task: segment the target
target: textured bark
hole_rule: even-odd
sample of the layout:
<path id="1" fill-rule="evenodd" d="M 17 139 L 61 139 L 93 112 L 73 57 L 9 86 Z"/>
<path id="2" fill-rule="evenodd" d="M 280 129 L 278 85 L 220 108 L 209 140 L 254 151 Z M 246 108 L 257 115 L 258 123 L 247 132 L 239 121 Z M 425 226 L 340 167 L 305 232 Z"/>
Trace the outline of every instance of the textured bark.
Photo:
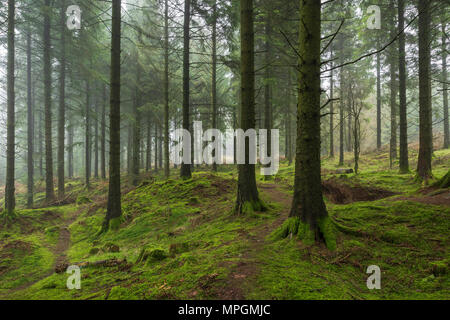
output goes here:
<path id="1" fill-rule="evenodd" d="M 121 63 L 120 59 L 121 55 L 121 0 L 112 0 L 112 10 L 111 65 L 110 94 L 110 142 L 109 173 L 110 173 L 107 210 L 105 221 L 103 229 L 106 230 L 110 227 L 111 220 L 115 220 L 120 218 L 122 214 L 121 206 L 120 173 L 120 97 Z"/>
<path id="2" fill-rule="evenodd" d="M 266 16 L 265 27 L 265 47 L 266 51 L 265 56 L 265 79 L 264 94 L 264 123 L 263 128 L 267 130 L 267 153 L 270 157 L 272 153 L 271 138 L 271 130 L 273 125 L 272 104 L 272 85 L 271 81 L 272 73 L 271 63 L 272 57 L 271 37 L 270 36 L 272 31 L 271 28 L 271 18 L 270 7 Z M 267 176 L 264 178 L 268 178 Z"/>
<path id="3" fill-rule="evenodd" d="M 329 134 L 329 140 L 330 138 L 329 144 L 330 142 L 329 149 L 330 147 L 329 154 L 330 158 L 334 158 L 335 154 L 334 153 L 334 104 L 333 100 L 334 96 L 334 72 L 332 69 L 330 76 L 330 100 L 331 98 L 330 107 L 330 113 Z M 333 57 L 333 52 L 331 49 L 331 55 L 330 60 L 332 60 L 334 56 Z M 331 67 L 333 66 L 332 64 Z"/>
<path id="4" fill-rule="evenodd" d="M 139 182 L 140 162 L 140 154 L 141 132 L 141 117 L 139 109 L 141 102 L 140 80 L 141 70 L 138 57 L 137 58 L 136 83 L 135 94 L 135 100 L 133 106 L 134 121 L 133 122 L 133 135 L 132 148 L 133 152 L 132 157 L 132 185 L 137 186 Z"/>
<path id="5" fill-rule="evenodd" d="M 164 100 L 165 104 L 164 111 L 164 160 L 164 171 L 166 179 L 168 179 L 170 175 L 170 167 L 169 144 L 170 140 L 169 131 L 169 45 L 168 18 L 168 0 L 165 0 L 165 23 L 164 32 L 165 36 L 164 55 Z"/>
<path id="6" fill-rule="evenodd" d="M 149 113 L 147 123 L 147 142 L 146 161 L 146 172 L 147 172 L 151 171 L 152 163 L 152 146 L 151 127 L 151 118 Z"/>
<path id="7" fill-rule="evenodd" d="M 103 93 L 101 117 L 101 134 L 100 141 L 101 139 L 100 160 L 101 162 L 100 167 L 100 172 L 101 178 L 105 180 L 106 178 L 106 98 L 106 85 L 103 85 Z"/>
<path id="8" fill-rule="evenodd" d="M 158 144 L 158 125 L 155 121 L 154 126 L 154 156 L 155 154 L 154 163 L 154 168 L 155 172 L 158 172 L 158 149 L 159 151 Z"/>
<path id="9" fill-rule="evenodd" d="M 31 208 L 33 204 L 34 182 L 34 114 L 32 96 L 32 68 L 31 47 L 32 43 L 31 36 L 31 30 L 29 30 L 27 34 L 27 144 L 28 142 L 27 149 L 27 208 Z"/>
<path id="10" fill-rule="evenodd" d="M 319 227 L 320 221 L 328 216 L 322 194 L 320 152 L 320 97 L 321 93 L 320 82 L 320 54 L 321 32 L 321 5 L 319 1 L 311 0 L 300 0 L 299 56 L 299 95 L 298 114 L 297 149 L 294 194 L 290 217 L 298 217 L 304 224 L 308 225 L 315 236 L 315 239 L 319 239 Z"/>
<path id="11" fill-rule="evenodd" d="M 377 133 L 376 131 L 377 137 L 377 149 L 380 150 L 382 145 L 382 134 L 381 111 L 382 107 L 381 102 L 381 55 L 379 52 L 376 56 L 377 70 Z"/>
<path id="12" fill-rule="evenodd" d="M 184 36 L 183 59 L 183 109 L 183 129 L 190 131 L 190 64 L 190 34 L 191 4 L 191 0 L 185 0 L 184 15 Z M 181 178 L 186 179 L 190 179 L 192 175 L 191 172 L 191 164 L 182 163 L 180 172 Z M 155 142 L 157 139 L 157 134 L 155 137 Z M 184 142 L 186 146 L 188 142 Z M 155 146 L 156 148 L 156 141 Z"/>
<path id="13" fill-rule="evenodd" d="M 65 105 L 66 60 L 66 48 L 65 43 L 66 21 L 66 12 L 65 0 L 61 0 L 60 23 L 61 45 L 60 68 L 60 72 L 59 76 L 60 84 L 59 98 L 58 123 L 58 134 L 57 141 L 58 139 L 57 162 L 58 190 L 58 196 L 60 199 L 64 197 L 65 189 L 64 177 L 65 175 Z"/>
<path id="14" fill-rule="evenodd" d="M 212 34 L 212 90 L 212 128 L 215 129 L 217 128 L 217 0 L 215 0 L 213 4 L 213 11 Z M 217 163 L 213 162 L 212 166 L 212 170 L 216 172 L 217 170 Z M 215 157 L 215 149 L 212 156 Z"/>
<path id="15" fill-rule="evenodd" d="M 443 15 L 442 20 L 441 26 L 442 30 L 442 65 L 443 101 L 443 111 L 444 123 L 443 127 L 444 131 L 444 149 L 450 148 L 450 140 L 449 117 L 449 112 L 448 93 L 447 70 L 447 56 L 446 37 L 445 28 L 446 24 Z"/>
<path id="16" fill-rule="evenodd" d="M 8 0 L 8 22 L 7 43 L 8 49 L 7 72 L 7 153 L 6 174 L 5 197 L 5 210 L 8 215 L 13 215 L 15 207 L 15 0 Z"/>
<path id="17" fill-rule="evenodd" d="M 340 97 L 339 104 L 339 144 L 339 166 L 344 166 L 344 120 L 345 122 L 344 115 L 344 81 L 345 81 L 344 77 L 343 68 L 340 68 L 340 78 L 339 99 Z M 343 41 L 344 41 L 342 34 L 339 37 L 339 49 L 341 57 L 340 60 L 340 64 L 344 63 L 343 53 L 344 47 Z"/>
<path id="18" fill-rule="evenodd" d="M 73 179 L 74 175 L 74 151 L 73 147 L 74 139 L 74 127 L 72 123 L 69 123 L 68 130 L 68 177 Z"/>
<path id="19" fill-rule="evenodd" d="M 90 87 L 89 80 L 86 80 L 86 94 L 85 117 L 85 180 L 86 188 L 89 189 L 90 187 L 91 165 L 91 134 L 90 103 Z"/>
<path id="20" fill-rule="evenodd" d="M 51 63 L 51 39 L 50 35 L 51 21 L 51 0 L 45 0 L 44 25 L 43 44 L 44 52 L 43 50 L 44 78 L 44 94 L 45 116 L 45 147 L 46 185 L 46 200 L 48 203 L 54 201 L 55 198 L 53 176 L 53 158 L 52 151 L 53 153 L 52 142 L 52 107 L 51 92 L 52 86 Z"/>
<path id="21" fill-rule="evenodd" d="M 253 0 L 240 0 L 241 15 L 240 19 L 241 25 L 241 66 L 240 70 L 241 74 L 241 97 L 240 120 L 240 128 L 245 131 L 255 128 L 255 100 L 254 55 L 254 35 L 253 12 Z M 250 211 L 262 209 L 256 184 L 255 165 L 249 164 L 249 142 L 246 138 L 245 145 L 245 164 L 238 165 L 238 186 L 236 204 L 235 210 L 236 214 L 245 214 Z"/>
<path id="22" fill-rule="evenodd" d="M 405 39 L 404 26 L 404 16 L 405 4 L 404 0 L 398 0 L 398 29 L 400 34 L 399 39 L 399 94 L 400 102 L 399 106 L 400 120 L 400 152 L 399 167 L 400 173 L 408 173 L 409 171 L 408 149 L 407 116 L 406 86 L 406 62 Z"/>
<path id="23" fill-rule="evenodd" d="M 94 143 L 94 149 L 93 147 L 94 153 L 94 159 L 93 163 L 94 167 L 94 178 L 98 180 L 99 174 L 99 149 L 98 140 L 99 136 L 98 117 L 98 110 L 99 112 L 97 95 L 95 96 L 94 107 L 95 115 L 92 120 L 93 120 L 94 124 L 94 137 L 93 135 Z"/>
<path id="24" fill-rule="evenodd" d="M 394 45 L 392 45 L 389 51 L 390 85 L 390 103 L 391 115 L 390 119 L 391 123 L 390 128 L 391 129 L 390 136 L 390 166 L 392 169 L 394 160 L 398 158 L 397 151 L 397 112 L 398 114 L 397 105 L 397 97 L 398 93 L 397 80 L 397 64 L 398 62 L 396 58 L 397 51 Z M 395 37 L 397 33 L 395 26 L 395 18 L 396 17 L 392 16 L 390 35 L 391 38 Z M 392 13 L 395 9 L 393 0 L 391 0 L 389 7 Z"/>
<path id="25" fill-rule="evenodd" d="M 418 5 L 419 17 L 419 122 L 420 120 L 419 129 L 420 134 L 419 143 L 419 155 L 417 169 L 417 173 L 419 178 L 426 181 L 432 177 L 432 156 L 433 148 L 432 125 L 432 113 L 431 108 L 432 104 L 431 97 L 431 81 L 430 77 L 431 67 L 430 38 L 431 31 L 430 29 L 431 19 L 430 6 L 431 0 L 421 0 Z"/>

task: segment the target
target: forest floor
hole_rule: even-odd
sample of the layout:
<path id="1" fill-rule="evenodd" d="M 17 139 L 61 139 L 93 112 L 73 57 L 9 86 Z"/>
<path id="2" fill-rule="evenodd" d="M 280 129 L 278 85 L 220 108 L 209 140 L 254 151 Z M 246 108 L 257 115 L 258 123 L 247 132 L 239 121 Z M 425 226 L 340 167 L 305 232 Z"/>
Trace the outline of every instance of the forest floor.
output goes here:
<path id="1" fill-rule="evenodd" d="M 270 206 L 268 211 L 241 217 L 232 214 L 236 189 L 236 171 L 231 166 L 214 175 L 206 168 L 198 168 L 190 181 L 179 180 L 174 169 L 172 178 L 166 181 L 158 174 L 145 174 L 141 185 L 136 188 L 129 187 L 125 176 L 123 180 L 123 221 L 119 229 L 99 234 L 105 212 L 107 183 L 96 179 L 88 192 L 80 180 L 67 181 L 67 197 L 55 206 L 26 210 L 20 208 L 14 221 L 0 224 L 0 299 L 450 299 L 450 277 L 448 272 L 450 240 L 450 190 L 423 186 L 417 183 L 413 173 L 404 175 L 390 169 L 387 150 L 361 156 L 360 174 L 336 175 L 336 159 L 323 159 L 323 185 L 328 211 L 334 223 L 337 236 L 337 250 L 330 253 L 322 243 L 307 247 L 295 237 L 277 238 L 277 232 L 289 215 L 293 188 L 294 166 L 282 163 L 279 173 L 268 182 L 258 175 L 258 186 L 262 199 Z M 437 179 L 449 170 L 450 150 L 435 151 L 432 168 Z M 66 284 L 69 275 L 64 270 L 73 263 L 81 266 L 81 290 L 68 290 Z M 381 268 L 381 290 L 368 290 L 366 268 L 375 264 Z M 24 206 L 23 186 L 18 184 L 18 207 Z M 43 187 L 39 184 L 37 188 L 36 204 L 43 202 Z M 416 166 L 417 151 L 411 150 L 411 169 Z M 349 153 L 345 168 L 353 166 Z"/>

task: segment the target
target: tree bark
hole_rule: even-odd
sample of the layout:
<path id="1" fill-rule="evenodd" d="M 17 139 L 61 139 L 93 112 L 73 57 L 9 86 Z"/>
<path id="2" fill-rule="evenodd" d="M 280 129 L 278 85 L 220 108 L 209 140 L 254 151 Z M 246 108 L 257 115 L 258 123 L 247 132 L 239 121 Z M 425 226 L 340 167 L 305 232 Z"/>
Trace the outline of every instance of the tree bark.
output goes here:
<path id="1" fill-rule="evenodd" d="M 330 147 L 329 154 L 330 158 L 334 158 L 335 154 L 334 153 L 334 101 L 333 103 L 334 95 L 334 72 L 332 69 L 330 76 L 330 100 L 331 98 L 330 107 L 330 116 L 329 131 Z M 330 60 L 334 59 L 333 58 L 333 51 L 331 48 L 331 55 Z"/>
<path id="2" fill-rule="evenodd" d="M 321 32 L 321 2 L 314 0 L 300 0 L 299 57 L 299 93 L 298 114 L 297 151 L 294 190 L 292 205 L 290 216 L 296 218 L 298 222 L 298 229 L 289 231 L 298 234 L 305 243 L 312 243 L 320 238 L 324 238 L 329 248 L 333 250 L 335 246 L 328 232 L 328 213 L 322 196 L 320 149 L 321 142 L 320 127 L 320 99 L 321 91 L 320 68 Z"/>
<path id="3" fill-rule="evenodd" d="M 241 0 L 240 5 L 241 15 L 240 19 L 241 27 L 241 65 L 240 69 L 241 75 L 241 97 L 240 120 L 240 127 L 244 132 L 255 127 L 255 95 L 254 58 L 254 34 L 253 11 L 253 0 Z M 256 182 L 255 169 L 255 165 L 250 164 L 249 153 L 249 139 L 245 139 L 245 164 L 238 164 L 238 186 L 235 210 L 235 214 L 247 214 L 256 211 L 261 211 L 265 208 L 259 197 Z"/>
<path id="4" fill-rule="evenodd" d="M 121 0 L 112 0 L 112 10 L 111 65 L 110 96 L 110 142 L 109 173 L 110 173 L 107 210 L 105 221 L 103 228 L 104 231 L 109 229 L 110 225 L 114 228 L 118 227 L 122 213 L 121 206 L 120 173 L 120 114 L 121 64 L 120 58 L 121 56 Z"/>
<path id="5" fill-rule="evenodd" d="M 52 142 L 52 113 L 51 92 L 52 86 L 51 63 L 51 39 L 50 35 L 51 21 L 51 0 L 45 0 L 44 24 L 43 43 L 44 53 L 43 51 L 44 77 L 44 83 L 45 127 L 45 155 L 46 177 L 46 202 L 49 203 L 55 200 L 53 176 L 53 158 L 52 151 L 53 153 Z"/>
<path id="6" fill-rule="evenodd" d="M 185 0 L 184 15 L 184 37 L 183 60 L 183 129 L 189 131 L 190 129 L 190 72 L 190 38 L 191 0 Z M 191 172 L 191 164 L 187 164 L 183 162 L 181 166 L 180 174 L 182 179 L 190 179 L 192 175 Z M 191 141 L 183 141 L 184 145 L 184 152 L 188 152 Z M 157 139 L 157 134 L 155 137 L 155 142 Z"/>
<path id="7" fill-rule="evenodd" d="M 8 0 L 8 21 L 7 44 L 8 48 L 7 75 L 7 160 L 5 194 L 5 208 L 6 214 L 11 216 L 14 215 L 15 205 L 15 0 Z"/>
<path id="8" fill-rule="evenodd" d="M 140 164 L 140 154 L 141 132 L 141 117 L 139 109 L 141 102 L 140 80 L 141 70 L 139 63 L 139 56 L 137 52 L 137 61 L 136 80 L 135 95 L 135 99 L 133 107 L 134 118 L 133 125 L 133 139 L 132 148 L 133 152 L 132 157 L 132 185 L 137 186 L 139 182 Z"/>
<path id="9" fill-rule="evenodd" d="M 215 129 L 217 128 L 217 0 L 214 0 L 213 7 L 213 14 L 212 19 L 213 17 L 212 28 L 212 128 Z M 212 165 L 212 171 L 217 172 L 217 163 L 214 161 Z M 215 149 L 213 152 L 213 157 L 215 157 Z"/>
<path id="10" fill-rule="evenodd" d="M 101 177 L 104 181 L 106 178 L 106 98 L 106 85 L 103 85 L 103 99 L 102 103 L 101 120 L 101 146 L 100 155 L 101 163 L 100 167 Z"/>
<path id="11" fill-rule="evenodd" d="M 90 118 L 90 87 L 89 80 L 86 80 L 86 94 L 85 117 L 85 180 L 86 188 L 89 189 L 90 187 L 91 165 L 91 130 L 90 125 L 91 127 Z"/>
<path id="12" fill-rule="evenodd" d="M 164 166 L 164 171 L 166 179 L 168 179 L 170 175 L 170 167 L 169 144 L 170 140 L 169 131 L 169 42 L 168 7 L 168 0 L 165 0 L 165 19 L 164 34 L 165 40 L 164 51 L 164 100 L 165 104 L 164 111 L 164 159 L 165 157 Z"/>
<path id="13" fill-rule="evenodd" d="M 28 173 L 27 184 L 27 208 L 31 208 L 33 204 L 34 182 L 34 120 L 35 122 L 34 115 L 32 96 L 32 64 L 31 47 L 32 43 L 31 36 L 31 30 L 28 30 L 27 37 L 27 143 L 28 141 L 27 150 L 27 169 Z"/>
<path id="14" fill-rule="evenodd" d="M 66 13 L 65 0 L 63 0 L 61 4 L 62 5 L 60 13 L 60 23 L 61 45 L 60 68 L 60 82 L 59 103 L 58 126 L 58 141 L 57 160 L 58 192 L 58 196 L 61 200 L 64 196 L 65 190 L 65 181 L 64 183 L 65 170 L 65 102 L 66 60 L 65 43 L 66 21 Z"/>
<path id="15" fill-rule="evenodd" d="M 406 85 L 406 54 L 405 45 L 404 20 L 405 3 L 404 0 L 398 0 L 398 29 L 400 34 L 399 37 L 399 97 L 400 105 L 399 103 L 400 123 L 400 154 L 399 165 L 400 173 L 409 173 L 408 147 L 407 116 Z"/>
<path id="16" fill-rule="evenodd" d="M 395 46 L 392 46 L 389 51 L 390 69 L 390 95 L 391 123 L 390 127 L 391 131 L 390 136 L 390 166 L 392 169 L 394 160 L 397 159 L 397 112 L 398 114 L 397 105 L 397 96 L 398 92 L 397 87 L 397 72 L 396 74 L 397 66 L 396 67 L 397 61 L 395 58 L 396 53 Z M 395 37 L 397 33 L 395 26 L 395 15 L 392 16 L 390 35 L 391 38 Z M 393 0 L 391 0 L 389 6 L 392 11 L 396 10 L 395 9 Z"/>
<path id="17" fill-rule="evenodd" d="M 448 101 L 447 68 L 447 57 L 446 36 L 446 32 L 445 28 L 446 24 L 444 20 L 444 16 L 442 16 L 442 21 L 441 25 L 442 31 L 442 72 L 443 106 L 444 130 L 444 149 L 450 148 L 450 139 L 449 118 L 449 105 Z"/>
<path id="18" fill-rule="evenodd" d="M 381 125 L 382 127 L 381 118 L 381 111 L 382 107 L 381 102 L 381 55 L 379 52 L 376 56 L 377 70 L 377 150 L 380 150 L 382 146 L 382 130 Z"/>
<path id="19" fill-rule="evenodd" d="M 432 114 L 431 109 L 432 105 L 431 96 L 431 81 L 430 77 L 431 67 L 430 36 L 430 29 L 431 19 L 430 6 L 431 0 L 421 0 L 418 5 L 419 17 L 419 123 L 419 130 L 420 134 L 419 143 L 419 155 L 417 169 L 418 178 L 426 181 L 432 177 L 432 156 L 433 148 L 432 125 Z"/>

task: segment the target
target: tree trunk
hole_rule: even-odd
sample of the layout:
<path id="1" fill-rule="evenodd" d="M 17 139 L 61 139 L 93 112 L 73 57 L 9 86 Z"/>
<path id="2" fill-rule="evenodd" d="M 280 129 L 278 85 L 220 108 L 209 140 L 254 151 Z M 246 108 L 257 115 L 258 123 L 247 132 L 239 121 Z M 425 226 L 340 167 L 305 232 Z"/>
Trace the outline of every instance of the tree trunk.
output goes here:
<path id="1" fill-rule="evenodd" d="M 255 127 L 255 95 L 254 58 L 254 35 L 253 12 L 253 0 L 240 0 L 241 15 L 240 19 L 241 27 L 241 66 L 240 70 L 241 74 L 241 97 L 240 120 L 240 127 L 244 132 Z M 255 165 L 250 164 L 249 153 L 249 139 L 245 139 L 245 164 L 238 164 L 238 186 L 235 210 L 235 214 L 245 214 L 266 209 L 259 197 L 256 182 L 255 169 Z"/>
<path id="2" fill-rule="evenodd" d="M 450 140 L 449 119 L 449 105 L 448 101 L 447 68 L 447 57 L 446 36 L 445 29 L 446 23 L 444 20 L 444 16 L 442 16 L 442 21 L 441 25 L 442 29 L 442 72 L 443 94 L 443 106 L 444 128 L 444 149 L 450 148 Z"/>
<path id="3" fill-rule="evenodd" d="M 156 120 L 154 123 L 154 153 L 155 157 L 154 162 L 154 166 L 155 172 L 158 172 L 158 149 L 159 151 L 158 144 L 158 126 Z"/>
<path id="4" fill-rule="evenodd" d="M 266 145 L 267 151 L 267 155 L 271 156 L 272 152 L 271 147 L 271 132 L 273 119 L 272 114 L 272 89 L 271 76 L 272 78 L 271 69 L 272 58 L 271 53 L 271 40 L 270 36 L 271 32 L 271 16 L 270 9 L 269 7 L 265 23 L 265 47 L 266 51 L 265 56 L 265 62 L 266 68 L 265 68 L 264 105 L 264 124 L 263 128 L 267 130 L 267 141 Z M 269 178 L 269 176 L 264 176 L 265 179 Z"/>
<path id="5" fill-rule="evenodd" d="M 340 100 L 339 101 L 339 136 L 340 141 L 339 150 L 339 166 L 344 166 L 344 120 L 345 122 L 344 115 L 344 78 L 343 67 L 340 70 L 340 82 L 339 80 L 340 85 L 339 92 L 340 90 L 339 96 Z M 341 56 L 340 59 L 340 64 L 344 64 L 344 59 L 343 54 L 344 46 L 343 42 L 344 40 L 342 34 L 339 37 L 339 51 Z"/>
<path id="6" fill-rule="evenodd" d="M 151 152 L 152 154 L 152 146 L 151 127 L 151 119 L 150 114 L 148 114 L 147 127 L 147 141 L 146 160 L 146 172 L 147 172 L 151 171 L 152 163 Z"/>
<path id="7" fill-rule="evenodd" d="M 376 57 L 377 69 L 377 150 L 380 150 L 382 145 L 382 130 L 381 125 L 382 127 L 381 118 L 381 66 L 381 54 L 377 53 Z"/>
<path id="8" fill-rule="evenodd" d="M 110 96 L 110 155 L 109 159 L 110 163 L 109 168 L 110 173 L 107 210 L 105 222 L 103 228 L 104 231 L 108 230 L 110 226 L 114 229 L 118 227 L 122 213 L 121 206 L 120 173 L 120 110 L 121 68 L 121 63 L 120 59 L 121 55 L 121 0 L 112 0 L 112 10 L 111 65 Z"/>
<path id="9" fill-rule="evenodd" d="M 333 100 L 334 96 L 334 72 L 332 69 L 330 76 L 330 100 L 331 98 L 330 107 L 330 116 L 329 131 L 330 147 L 329 154 L 330 158 L 334 158 L 334 104 Z M 334 59 L 333 58 L 333 51 L 331 48 L 331 55 L 330 60 Z M 332 68 L 333 64 L 331 64 Z"/>
<path id="10" fill-rule="evenodd" d="M 27 144 L 27 167 L 28 171 L 27 186 L 27 208 L 31 208 L 33 204 L 34 182 L 34 127 L 34 116 L 32 96 L 32 66 L 31 47 L 32 43 L 31 36 L 31 30 L 29 30 L 27 34 Z"/>
<path id="11" fill-rule="evenodd" d="M 90 87 L 89 80 L 86 80 L 86 94 L 85 117 L 85 180 L 86 188 L 89 189 L 90 187 L 91 165 L 91 142 L 90 125 L 91 127 L 90 118 Z"/>
<path id="12" fill-rule="evenodd" d="M 418 5 L 419 17 L 419 123 L 419 130 L 420 134 L 419 143 L 419 155 L 417 169 L 418 178 L 426 181 L 432 177 L 432 156 L 433 148 L 432 125 L 432 113 L 431 109 L 432 105 L 431 96 L 431 82 L 430 75 L 431 64 L 430 41 L 430 29 L 431 19 L 430 6 L 431 0 L 421 0 Z"/>
<path id="13" fill-rule="evenodd" d="M 299 95 L 296 168 L 295 175 L 294 194 L 290 216 L 294 218 L 296 222 L 297 230 L 289 230 L 289 233 L 297 233 L 306 244 L 311 244 L 323 237 L 329 249 L 335 249 L 335 244 L 333 238 L 329 233 L 330 229 L 327 210 L 322 196 L 320 150 L 321 141 L 320 128 L 320 97 L 321 93 L 320 68 L 321 26 L 321 2 L 314 0 L 301 0 L 300 6 L 299 55 Z"/>
<path id="14" fill-rule="evenodd" d="M 165 28 L 164 26 L 165 41 L 164 50 L 165 48 L 164 57 L 164 100 L 165 104 L 164 113 L 164 155 L 165 159 L 164 166 L 164 170 L 166 179 L 168 179 L 170 175 L 170 167 L 169 144 L 170 140 L 169 131 L 169 34 L 168 27 L 169 29 L 168 20 L 168 0 L 165 0 Z"/>
<path id="15" fill-rule="evenodd" d="M 7 42 L 8 50 L 7 73 L 7 160 L 5 194 L 5 206 L 6 214 L 11 216 L 14 215 L 15 205 L 15 0 L 8 0 L 8 29 Z"/>
<path id="16" fill-rule="evenodd" d="M 73 179 L 74 175 L 74 151 L 73 147 L 74 141 L 74 127 L 72 123 L 69 123 L 68 130 L 68 177 Z"/>
<path id="17" fill-rule="evenodd" d="M 133 152 L 132 157 L 132 185 L 137 186 L 139 182 L 140 162 L 140 154 L 141 132 L 141 117 L 139 109 L 141 102 L 140 79 L 141 67 L 140 69 L 138 53 L 137 55 L 137 63 L 136 78 L 135 99 L 133 107 L 134 118 L 133 125 L 133 135 L 132 148 Z"/>
<path id="18" fill-rule="evenodd" d="M 63 0 L 61 4 L 62 5 L 60 13 L 60 23 L 61 45 L 60 68 L 60 82 L 59 103 L 58 126 L 58 145 L 57 158 L 58 166 L 57 164 L 58 188 L 58 196 L 61 200 L 64 197 L 65 189 L 64 177 L 65 173 L 65 114 L 65 94 L 66 60 L 65 43 L 66 21 L 66 13 L 65 0 Z"/>
<path id="19" fill-rule="evenodd" d="M 53 153 L 52 142 L 52 114 L 51 101 L 52 97 L 51 92 L 52 85 L 51 64 L 51 55 L 50 57 L 51 43 L 50 31 L 51 25 L 51 0 L 45 0 L 44 25 L 43 43 L 44 53 L 43 61 L 44 67 L 44 95 L 45 103 L 44 101 L 45 109 L 45 154 L 46 176 L 46 199 L 47 203 L 53 202 L 55 198 L 53 176 L 53 158 L 52 151 Z"/>
<path id="20" fill-rule="evenodd" d="M 106 178 L 106 85 L 103 85 L 103 99 L 102 103 L 101 120 L 101 142 L 100 159 L 101 163 L 100 167 L 101 177 L 104 181 Z"/>
<path id="21" fill-rule="evenodd" d="M 191 0 L 185 0 L 184 17 L 184 37 L 183 60 L 183 129 L 189 131 L 190 129 L 190 85 L 190 51 L 190 20 Z M 187 164 L 183 162 L 181 166 L 180 174 L 182 179 L 190 179 L 192 175 L 191 174 L 191 164 Z M 183 141 L 184 147 L 184 152 L 190 152 L 190 147 L 191 141 Z M 157 136 L 155 136 L 155 141 L 157 140 Z"/>
<path id="22" fill-rule="evenodd" d="M 407 122 L 407 112 L 406 89 L 406 56 L 405 45 L 404 20 L 404 16 L 405 4 L 404 0 L 398 0 L 398 29 L 400 34 L 399 39 L 399 94 L 400 102 L 399 106 L 400 118 L 400 158 L 399 165 L 400 173 L 408 173 L 409 171 L 408 149 Z"/>
<path id="23" fill-rule="evenodd" d="M 212 35 L 212 128 L 215 129 L 217 128 L 217 0 L 214 0 L 213 6 L 213 10 Z M 217 173 L 217 163 L 214 161 L 212 165 L 212 170 Z M 212 156 L 215 157 L 215 149 Z"/>
<path id="24" fill-rule="evenodd" d="M 397 93 L 398 95 L 397 86 L 397 73 L 396 75 L 397 65 L 396 67 L 397 62 L 395 58 L 397 52 L 395 49 L 394 45 L 392 45 L 389 51 L 390 69 L 390 99 L 391 119 L 391 123 L 390 127 L 391 131 L 390 136 L 390 166 L 392 169 L 394 160 L 397 159 L 397 104 Z M 390 33 L 390 37 L 393 38 L 396 36 L 397 32 L 395 26 L 395 18 L 393 14 L 391 22 L 392 23 Z M 393 0 L 391 0 L 389 6 L 392 11 L 395 9 L 394 5 Z"/>

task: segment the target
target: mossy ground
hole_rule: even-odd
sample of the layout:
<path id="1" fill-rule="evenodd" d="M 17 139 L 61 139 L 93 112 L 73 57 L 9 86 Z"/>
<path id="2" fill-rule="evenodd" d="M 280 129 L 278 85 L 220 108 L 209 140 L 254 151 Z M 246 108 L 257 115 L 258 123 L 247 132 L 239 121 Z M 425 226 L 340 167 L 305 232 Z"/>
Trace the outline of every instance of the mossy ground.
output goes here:
<path id="1" fill-rule="evenodd" d="M 105 212 L 107 183 L 93 180 L 91 191 L 85 191 L 80 180 L 68 181 L 72 203 L 57 207 L 29 210 L 18 209 L 16 219 L 0 228 L 0 299 L 212 299 L 237 297 L 229 293 L 239 289 L 238 298 L 255 299 L 450 299 L 450 278 L 448 274 L 449 253 L 450 205 L 436 206 L 413 201 L 409 198 L 427 196 L 418 192 L 422 186 L 414 183 L 414 173 L 403 175 L 389 168 L 387 153 L 362 155 L 359 175 L 346 175 L 346 183 L 380 188 L 396 192 L 398 195 L 384 199 L 340 205 L 326 201 L 337 243 L 336 251 L 328 251 L 323 243 L 313 245 L 299 241 L 297 237 L 274 237 L 287 219 L 292 191 L 294 167 L 283 163 L 278 174 L 271 181 L 258 176 L 261 197 L 269 210 L 242 216 L 232 214 L 236 192 L 236 172 L 230 167 L 221 168 L 221 172 L 212 175 L 207 168 L 198 169 L 190 180 L 177 179 L 177 171 L 167 182 L 160 176 L 145 176 L 140 187 L 133 189 L 123 184 L 123 219 L 118 229 L 100 233 Z M 68 290 L 65 285 L 69 275 L 51 272 L 58 257 L 54 254 L 60 231 L 66 225 L 71 235 L 70 247 L 65 253 L 70 263 L 93 262 L 114 258 L 127 261 L 113 266 L 89 266 L 82 269 L 81 290 Z M 382 271 L 382 289 L 373 291 L 366 288 L 368 265 L 378 265 Z M 448 171 L 450 150 L 435 152 L 434 173 L 438 179 Z M 323 159 L 323 176 L 325 180 L 336 176 L 337 160 Z M 413 169 L 415 156 L 412 151 L 410 164 Z M 38 193 L 36 203 L 42 199 Z"/>

